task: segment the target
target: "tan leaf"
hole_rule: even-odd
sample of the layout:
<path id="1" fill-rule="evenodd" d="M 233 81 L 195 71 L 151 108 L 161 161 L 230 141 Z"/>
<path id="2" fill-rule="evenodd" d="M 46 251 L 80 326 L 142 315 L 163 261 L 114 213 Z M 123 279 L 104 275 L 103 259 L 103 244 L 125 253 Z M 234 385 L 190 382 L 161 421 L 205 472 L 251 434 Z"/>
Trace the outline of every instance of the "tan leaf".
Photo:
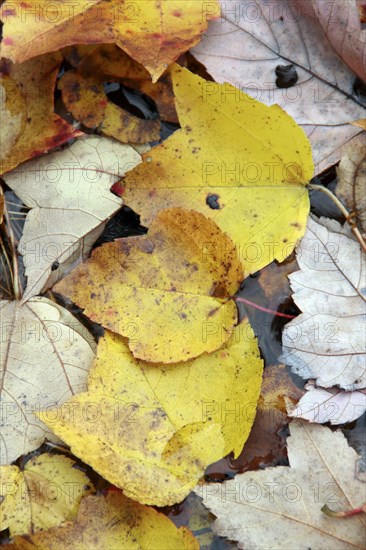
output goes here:
<path id="1" fill-rule="evenodd" d="M 195 492 L 203 498 L 203 502 L 217 518 L 213 527 L 217 534 L 239 542 L 239 548 L 247 550 L 257 550 L 267 548 L 280 548 L 284 550 L 325 550 L 323 549 L 341 550 L 364 549 L 366 517 L 362 514 L 343 520 L 328 518 L 321 512 L 321 508 L 325 503 L 332 509 L 341 510 L 359 507 L 365 502 L 365 484 L 357 478 L 355 471 L 357 456 L 356 452 L 348 446 L 346 439 L 340 431 L 334 432 L 325 427 L 300 421 L 293 421 L 290 426 L 291 435 L 287 440 L 290 467 L 280 466 L 255 472 L 247 472 L 237 475 L 234 479 L 221 484 L 199 486 Z"/>
<path id="2" fill-rule="evenodd" d="M 34 298 L 22 306 L 18 302 L 0 301 L 0 310 L 2 321 L 1 328 L 0 351 L 1 360 L 0 367 L 1 426 L 1 464 L 9 464 L 20 456 L 33 450 L 41 444 L 46 436 L 52 438 L 52 432 L 35 416 L 34 412 L 62 403 L 71 396 L 85 388 L 88 371 L 93 360 L 96 347 L 94 340 L 82 324 L 66 310 L 45 298 Z"/>

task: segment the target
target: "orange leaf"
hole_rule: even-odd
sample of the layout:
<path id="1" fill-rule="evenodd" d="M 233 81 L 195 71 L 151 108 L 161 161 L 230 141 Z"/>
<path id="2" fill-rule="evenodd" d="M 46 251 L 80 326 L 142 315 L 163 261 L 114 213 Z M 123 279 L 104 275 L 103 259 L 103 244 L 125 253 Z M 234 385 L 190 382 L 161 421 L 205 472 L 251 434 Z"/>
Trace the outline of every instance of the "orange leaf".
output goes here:
<path id="1" fill-rule="evenodd" d="M 46 52 L 53 51 L 72 44 L 97 44 L 113 42 L 146 67 L 156 82 L 167 66 L 178 58 L 180 54 L 188 50 L 199 42 L 201 34 L 206 30 L 208 20 L 220 17 L 220 9 L 218 1 L 180 0 L 136 0 L 132 2 L 115 0 L 108 1 L 102 0 L 67 2 L 51 3 L 47 0 L 40 0 L 34 4 L 17 1 L 6 1 L 1 8 L 2 18 L 4 24 L 4 35 L 1 51 L 1 55 L 19 63 Z"/>
<path id="2" fill-rule="evenodd" d="M 59 53 L 40 57 L 19 65 L 14 65 L 4 60 L 0 64 L 0 87 L 3 91 L 2 96 L 4 104 L 0 108 L 3 130 L 1 134 L 0 174 L 7 172 L 26 160 L 40 155 L 57 146 L 61 145 L 71 139 L 83 134 L 76 130 L 60 117 L 54 113 L 54 102 L 53 98 L 55 82 L 62 57 Z"/>

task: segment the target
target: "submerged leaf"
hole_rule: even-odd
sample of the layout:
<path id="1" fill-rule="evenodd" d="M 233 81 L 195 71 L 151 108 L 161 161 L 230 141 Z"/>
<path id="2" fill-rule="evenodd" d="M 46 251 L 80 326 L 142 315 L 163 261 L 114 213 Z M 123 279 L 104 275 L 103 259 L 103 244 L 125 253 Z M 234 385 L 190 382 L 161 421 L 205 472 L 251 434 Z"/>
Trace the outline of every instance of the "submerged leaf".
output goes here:
<path id="1" fill-rule="evenodd" d="M 123 489 L 124 494 L 140 502 L 162 506 L 183 501 L 203 474 L 206 466 L 233 451 L 238 456 L 249 434 L 254 418 L 261 385 L 263 364 L 260 358 L 256 339 L 247 321 L 235 328 L 231 338 L 220 350 L 187 362 L 170 365 L 142 363 L 134 359 L 122 338 L 107 331 L 99 343 L 97 357 L 88 379 L 88 391 L 75 396 L 61 407 L 40 413 L 40 418 L 64 441 L 71 447 L 72 452 L 113 484 Z"/>
<path id="2" fill-rule="evenodd" d="M 108 100 L 103 85 L 98 78 L 91 76 L 85 76 L 75 71 L 67 71 L 60 80 L 58 85 L 62 92 L 63 101 L 66 107 L 72 114 L 74 118 L 89 128 L 98 128 L 104 135 L 112 137 L 124 143 L 144 143 L 160 139 L 160 120 L 143 120 L 131 114 Z"/>

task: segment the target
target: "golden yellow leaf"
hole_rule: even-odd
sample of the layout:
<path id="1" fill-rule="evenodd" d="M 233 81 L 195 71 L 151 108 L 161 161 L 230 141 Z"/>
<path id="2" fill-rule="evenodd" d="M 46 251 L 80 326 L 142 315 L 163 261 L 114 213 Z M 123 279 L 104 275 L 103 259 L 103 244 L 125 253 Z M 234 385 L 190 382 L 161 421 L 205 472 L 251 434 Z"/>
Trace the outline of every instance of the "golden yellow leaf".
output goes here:
<path id="1" fill-rule="evenodd" d="M 74 461 L 64 456 L 44 454 L 29 459 L 22 471 L 16 466 L 0 466 L 0 495 L 2 499 L 0 506 L 0 530 L 8 528 L 11 536 L 25 534 L 59 525 L 64 521 L 76 518 L 81 498 L 90 492 L 93 487 L 87 476 L 79 470 L 74 468 Z"/>
<path id="2" fill-rule="evenodd" d="M 133 358 L 122 338 L 108 331 L 99 342 L 97 356 L 88 378 L 88 391 L 75 396 L 59 408 L 39 413 L 40 418 L 64 441 L 71 446 L 72 452 L 113 484 L 123 489 L 124 494 L 140 502 L 162 506 L 182 501 L 192 489 L 203 474 L 206 466 L 233 451 L 238 456 L 249 433 L 254 419 L 260 388 L 263 368 L 255 338 L 249 323 L 245 321 L 235 328 L 229 341 L 219 350 L 190 361 L 173 365 L 142 363 Z M 218 341 L 221 335 L 216 333 Z"/>
<path id="3" fill-rule="evenodd" d="M 186 360 L 217 349 L 228 339 L 237 320 L 237 308 L 232 298 L 244 278 L 235 247 L 229 237 L 220 231 L 214 222 L 197 212 L 176 208 L 160 212 L 150 228 L 148 235 L 116 240 L 94 250 L 91 259 L 80 265 L 69 275 L 54 286 L 54 290 L 68 297 L 81 307 L 90 319 L 117 333 L 129 338 L 129 346 L 134 356 L 148 361 L 170 363 Z M 221 337 L 217 337 L 220 328 Z"/>
<path id="4" fill-rule="evenodd" d="M 160 145 L 144 155 L 144 162 L 125 176 L 124 202 L 141 215 L 142 223 L 148 227 L 160 209 L 176 206 L 194 209 L 213 219 L 232 239 L 237 246 L 246 274 L 257 271 L 275 259 L 281 261 L 290 254 L 299 238 L 304 234 L 309 208 L 309 199 L 305 185 L 312 176 L 313 168 L 310 145 L 303 130 L 277 105 L 269 107 L 254 100 L 231 85 L 209 82 L 175 65 L 171 69 L 179 119 L 182 127 Z"/>
<path id="5" fill-rule="evenodd" d="M 103 134 L 115 138 L 122 142 L 143 143 L 160 139 L 160 120 L 143 120 L 131 114 L 108 100 L 102 83 L 96 78 L 92 76 L 85 76 L 75 71 L 68 71 L 60 80 L 58 85 L 62 92 L 63 101 L 66 107 L 72 114 L 74 118 L 89 128 L 99 127 Z"/>
<path id="6" fill-rule="evenodd" d="M 89 496 L 83 499 L 76 522 L 67 524 L 25 538 L 21 537 L 16 537 L 13 544 L 4 548 L 16 550 L 61 550 L 86 550 L 97 549 L 120 550 L 151 550 L 155 549 L 164 550 L 199 550 L 199 544 L 188 528 L 184 527 L 176 528 L 170 519 L 154 509 L 132 501 L 119 493 L 111 492 L 104 496 Z"/>
<path id="7" fill-rule="evenodd" d="M 83 135 L 80 131 L 76 130 L 60 117 L 54 113 L 54 87 L 58 71 L 62 58 L 60 52 L 40 57 L 19 65 L 15 65 L 5 60 L 0 61 L 0 112 L 2 129 L 0 133 L 0 174 L 7 172 L 26 160 L 40 155 L 57 146 L 61 145 L 70 139 Z"/>
<path id="8" fill-rule="evenodd" d="M 18 1 L 6 1 L 1 8 L 4 31 L 1 47 L 1 55 L 19 63 L 38 55 L 74 44 L 89 44 L 114 43 L 147 68 L 155 82 L 170 63 L 199 42 L 201 34 L 206 30 L 208 21 L 220 17 L 220 9 L 218 0 L 207 2 L 203 0 L 135 0 L 131 2 L 122 2 L 118 0 L 81 0 L 71 3 L 67 2 L 51 3 L 47 0 L 40 0 L 35 4 Z"/>

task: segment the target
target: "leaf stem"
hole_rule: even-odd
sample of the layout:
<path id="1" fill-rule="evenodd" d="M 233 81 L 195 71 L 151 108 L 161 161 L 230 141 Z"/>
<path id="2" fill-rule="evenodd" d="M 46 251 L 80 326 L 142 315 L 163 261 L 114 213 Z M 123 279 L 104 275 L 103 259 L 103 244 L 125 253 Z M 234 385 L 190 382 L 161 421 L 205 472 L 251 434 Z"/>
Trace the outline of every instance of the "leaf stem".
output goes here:
<path id="1" fill-rule="evenodd" d="M 6 222 L 7 232 L 8 237 L 11 248 L 12 257 L 13 275 L 13 282 L 14 294 L 15 300 L 20 300 L 22 294 L 19 273 L 18 265 L 17 250 L 13 231 L 9 214 L 6 203 L 4 200 L 4 217 Z"/>
<path id="2" fill-rule="evenodd" d="M 295 319 L 293 318 L 297 317 L 292 315 L 281 313 L 277 311 L 263 307 L 255 303 L 241 297 L 234 297 L 235 301 L 243 303 L 266 313 L 270 313 L 274 315 L 274 316 L 278 316 L 291 319 Z"/>
<path id="3" fill-rule="evenodd" d="M 341 202 L 330 190 L 323 186 L 315 184 L 308 184 L 308 188 L 323 192 L 333 201 L 342 213 L 346 219 L 361 247 L 364 252 L 366 252 L 366 243 L 361 234 L 359 230 L 356 226 L 351 220 L 353 216 L 345 207 Z"/>
<path id="4" fill-rule="evenodd" d="M 336 512 L 332 510 L 325 504 L 321 509 L 322 512 L 329 517 L 338 518 L 343 518 L 352 516 L 361 513 L 366 513 L 366 504 L 358 508 L 346 511 L 342 511 Z"/>

